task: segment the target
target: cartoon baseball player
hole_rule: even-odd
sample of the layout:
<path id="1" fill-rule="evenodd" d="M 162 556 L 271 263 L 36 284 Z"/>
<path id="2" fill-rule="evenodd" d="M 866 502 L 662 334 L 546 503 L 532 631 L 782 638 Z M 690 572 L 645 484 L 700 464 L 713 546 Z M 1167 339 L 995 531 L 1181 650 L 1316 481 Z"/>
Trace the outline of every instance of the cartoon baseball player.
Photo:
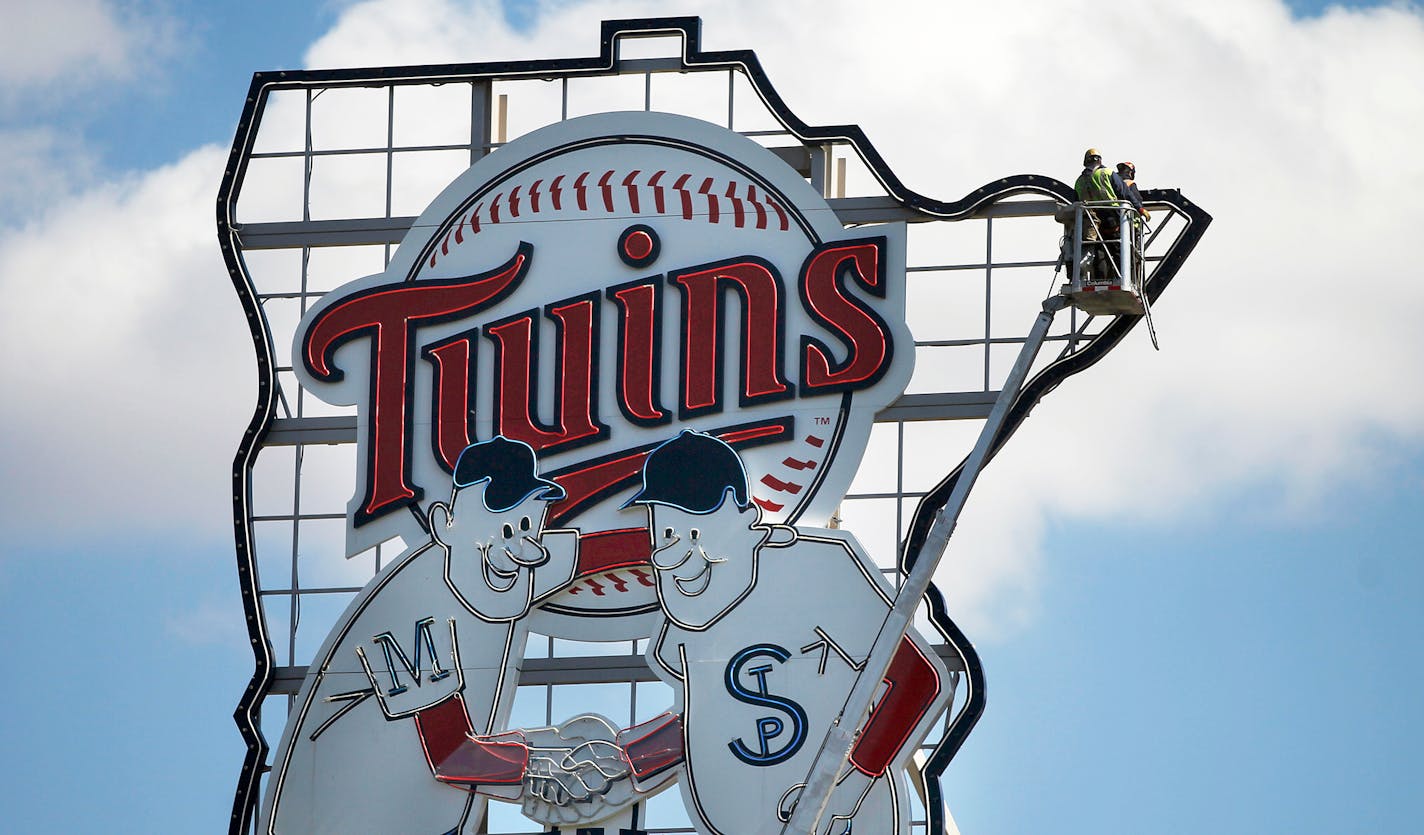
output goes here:
<path id="1" fill-rule="evenodd" d="M 553 824 L 590 814 L 635 793 L 626 780 L 626 761 L 614 742 L 615 728 L 599 716 L 574 717 L 560 727 L 501 733 L 512 704 L 530 609 L 567 586 L 578 573 L 580 560 L 604 565 L 613 553 L 627 552 L 633 560 L 646 560 L 647 542 L 641 531 L 603 533 L 582 539 L 576 530 L 544 530 L 546 509 L 565 494 L 558 484 L 537 476 L 535 453 L 527 444 L 500 437 L 466 447 L 455 464 L 450 503 L 435 502 L 427 513 L 432 542 L 390 566 L 357 598 L 322 650 L 315 691 L 286 733 L 304 735 L 311 744 L 282 743 L 286 758 L 275 766 L 266 832 L 384 832 L 439 833 L 476 831 L 484 813 L 484 795 L 522 803 L 531 818 Z M 313 797 L 313 804 L 278 802 L 285 784 L 296 786 L 311 779 L 345 791 L 293 791 L 293 797 Z M 381 750 L 381 763 L 360 753 Z"/>
<path id="2" fill-rule="evenodd" d="M 685 762 L 681 788 L 687 808 L 704 835 L 772 835 L 791 815 L 820 740 L 848 696 L 888 610 L 893 591 L 853 537 L 844 531 L 794 528 L 761 523 L 760 509 L 748 500 L 747 477 L 736 451 L 714 436 L 685 431 L 653 451 L 645 461 L 642 490 L 628 503 L 647 506 L 657 593 L 667 621 L 648 652 L 650 666 L 678 693 L 674 713 L 681 717 Z M 885 678 L 885 690 L 851 752 L 849 767 L 839 777 L 820 832 L 842 835 L 851 831 L 898 833 L 909 831 L 909 805 L 903 766 L 948 702 L 947 671 L 920 636 L 906 635 Z"/>

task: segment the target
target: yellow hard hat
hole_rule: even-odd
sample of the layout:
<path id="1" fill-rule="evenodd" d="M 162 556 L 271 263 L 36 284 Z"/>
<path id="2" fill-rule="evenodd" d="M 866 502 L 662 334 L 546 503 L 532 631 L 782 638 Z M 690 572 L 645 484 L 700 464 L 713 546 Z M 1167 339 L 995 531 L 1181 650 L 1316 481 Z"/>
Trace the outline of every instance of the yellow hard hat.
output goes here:
<path id="1" fill-rule="evenodd" d="M 1084 155 L 1083 164 L 1088 165 L 1092 158 L 1099 158 L 1101 161 L 1101 154 L 1099 150 L 1095 148 L 1090 148 L 1085 151 Z"/>

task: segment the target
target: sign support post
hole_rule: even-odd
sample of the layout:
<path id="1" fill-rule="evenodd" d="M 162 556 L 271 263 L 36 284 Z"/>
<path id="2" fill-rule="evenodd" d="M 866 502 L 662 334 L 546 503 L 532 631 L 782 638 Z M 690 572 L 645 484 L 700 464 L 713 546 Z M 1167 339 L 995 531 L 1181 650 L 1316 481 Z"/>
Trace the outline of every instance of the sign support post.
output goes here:
<path id="1" fill-rule="evenodd" d="M 934 520 L 917 561 L 905 580 L 874 642 L 867 661 L 847 699 L 839 718 L 828 730 L 805 781 L 805 787 L 781 835 L 816 835 L 840 772 L 845 768 L 857 735 L 883 679 L 944 554 L 963 507 L 1013 403 L 1018 396 L 1056 314 L 1068 303 L 1061 293 L 1047 298 L 1000 392 L 949 499 Z"/>

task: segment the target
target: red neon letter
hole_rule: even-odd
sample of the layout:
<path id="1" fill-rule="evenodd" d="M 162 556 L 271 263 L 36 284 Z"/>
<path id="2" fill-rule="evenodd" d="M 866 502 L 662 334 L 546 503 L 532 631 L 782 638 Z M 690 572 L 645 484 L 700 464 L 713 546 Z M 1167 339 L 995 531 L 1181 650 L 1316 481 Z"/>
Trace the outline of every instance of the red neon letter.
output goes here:
<path id="1" fill-rule="evenodd" d="M 884 298 L 885 281 L 882 253 L 885 239 L 881 237 L 852 243 L 840 242 L 817 250 L 808 259 L 802 270 L 801 291 L 803 303 L 811 317 L 831 331 L 849 350 L 841 363 L 832 362 L 830 349 L 822 342 L 809 336 L 802 336 L 801 383 L 803 394 L 861 389 L 870 386 L 882 376 L 893 355 L 893 342 L 888 326 L 865 302 L 848 293 L 845 278 L 850 277 L 862 288 L 873 295 Z"/>
<path id="2" fill-rule="evenodd" d="M 646 426 L 666 423 L 671 416 L 659 406 L 658 388 L 660 381 L 659 369 L 660 339 L 658 286 L 651 282 L 608 290 L 608 295 L 620 308 L 618 341 L 621 348 L 617 373 L 617 391 L 620 408 L 630 422 Z"/>
<path id="3" fill-rule="evenodd" d="M 681 418 L 721 411 L 724 315 L 723 290 L 729 286 L 739 293 L 742 309 L 740 356 L 741 405 L 792 396 L 792 392 L 784 377 L 782 351 L 785 316 L 781 304 L 782 286 L 773 266 L 764 260 L 748 256 L 741 259 L 670 276 L 670 280 L 681 287 L 683 299 L 682 389 Z"/>
<path id="4" fill-rule="evenodd" d="M 337 301 L 316 317 L 303 337 L 302 359 L 309 373 L 317 380 L 338 382 L 345 374 L 333 364 L 334 353 L 341 345 L 358 338 L 371 336 L 371 370 L 367 437 L 363 440 L 367 458 L 367 479 L 362 504 L 352 520 L 358 526 L 390 510 L 416 502 L 421 496 L 409 477 L 410 434 L 408 430 L 410 379 L 414 360 L 412 349 L 416 329 L 422 325 L 458 319 L 491 306 L 515 288 L 526 274 L 533 247 L 525 242 L 505 265 L 489 272 L 456 279 L 413 283 L 401 282 L 369 288 Z"/>
<path id="5" fill-rule="evenodd" d="M 474 441 L 471 423 L 475 382 L 472 370 L 474 366 L 475 345 L 470 334 L 463 334 L 456 337 L 425 348 L 423 354 L 435 367 L 433 396 L 432 443 L 437 459 L 452 473 L 461 452 Z"/>
<path id="6" fill-rule="evenodd" d="M 556 363 L 555 406 L 558 424 L 553 428 L 542 427 L 536 419 L 537 365 L 537 344 L 534 337 L 532 312 L 486 327 L 485 333 L 496 345 L 495 413 L 497 433 L 511 439 L 526 441 L 537 451 L 586 443 L 604 436 L 608 430 L 596 417 L 596 295 L 550 305 L 546 312 L 557 324 L 559 356 Z"/>

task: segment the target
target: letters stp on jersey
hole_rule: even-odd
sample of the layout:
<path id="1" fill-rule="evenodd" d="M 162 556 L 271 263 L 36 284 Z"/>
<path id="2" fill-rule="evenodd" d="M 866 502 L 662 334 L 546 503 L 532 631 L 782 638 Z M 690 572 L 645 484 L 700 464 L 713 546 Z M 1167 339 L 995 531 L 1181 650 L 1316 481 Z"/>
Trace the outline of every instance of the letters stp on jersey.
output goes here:
<path id="1" fill-rule="evenodd" d="M 349 553 L 400 535 L 408 547 L 354 599 L 318 652 L 273 761 L 258 827 L 265 832 L 477 832 L 492 799 L 513 804 L 540 826 L 636 828 L 638 802 L 676 786 L 698 832 L 732 835 L 778 832 L 795 804 L 822 735 L 855 681 L 893 593 L 852 534 L 822 528 L 861 461 L 874 415 L 902 393 L 913 366 L 913 343 L 904 322 L 904 229 L 893 224 L 848 231 L 806 181 L 768 150 L 715 124 L 659 113 L 609 113 L 569 120 L 519 138 L 484 157 L 448 186 L 420 216 L 383 271 L 325 294 L 298 326 L 292 361 L 302 385 L 322 400 L 357 408 L 359 455 L 348 515 Z M 825 832 L 905 832 L 910 818 L 905 764 L 949 700 L 946 672 L 922 636 L 908 635 L 826 809 Z M 675 694 L 656 719 L 633 726 L 593 714 L 557 718 L 552 727 L 510 727 L 509 715 L 530 632 L 585 641 L 648 639 L 648 664 Z"/>

